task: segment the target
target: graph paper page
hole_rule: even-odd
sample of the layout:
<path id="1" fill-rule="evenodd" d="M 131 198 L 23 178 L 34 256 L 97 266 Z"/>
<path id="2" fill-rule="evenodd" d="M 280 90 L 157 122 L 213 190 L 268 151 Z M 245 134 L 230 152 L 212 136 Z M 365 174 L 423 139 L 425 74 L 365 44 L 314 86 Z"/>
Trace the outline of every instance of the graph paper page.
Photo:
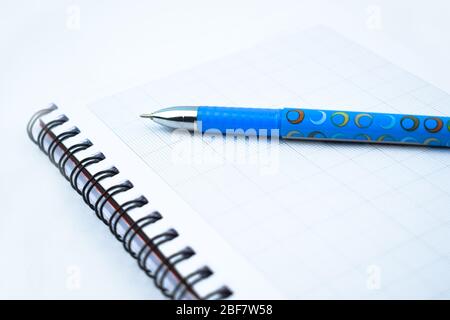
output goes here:
<path id="1" fill-rule="evenodd" d="M 263 107 L 297 107 L 378 112 L 450 115 L 450 95 L 424 81 L 329 29 L 320 27 L 280 37 L 239 53 L 112 96 L 89 106 L 90 110 L 102 121 L 178 194 L 238 252 L 289 298 L 450 298 L 450 155 L 449 150 L 413 147 L 294 141 L 255 141 L 256 138 L 230 140 L 174 132 L 137 116 L 166 106 L 193 105 Z"/>

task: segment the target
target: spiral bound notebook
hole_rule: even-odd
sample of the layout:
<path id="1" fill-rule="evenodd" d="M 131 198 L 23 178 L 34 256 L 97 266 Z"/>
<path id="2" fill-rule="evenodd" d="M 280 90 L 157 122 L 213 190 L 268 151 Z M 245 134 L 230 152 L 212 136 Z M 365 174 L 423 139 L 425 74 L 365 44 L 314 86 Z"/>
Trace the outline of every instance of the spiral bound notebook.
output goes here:
<path id="1" fill-rule="evenodd" d="M 231 56 L 117 94 L 81 108 L 64 105 L 64 114 L 53 106 L 37 113 L 29 124 L 30 137 L 59 169 L 74 188 L 166 296 L 176 299 L 279 298 L 450 298 L 450 195 L 448 185 L 450 178 L 450 159 L 446 150 L 414 147 L 382 146 L 309 142 L 283 142 L 244 140 L 224 141 L 196 135 L 176 134 L 137 116 L 170 105 L 230 105 L 275 107 L 301 105 L 320 108 L 445 115 L 450 113 L 450 95 L 331 30 L 320 27 L 274 39 Z"/>
<path id="2" fill-rule="evenodd" d="M 138 261 L 139 267 L 153 279 L 155 286 L 159 288 L 163 294 L 170 298 L 179 299 L 212 299 L 225 298 L 231 295 L 231 291 L 227 287 L 223 287 L 204 296 L 200 296 L 193 287 L 198 282 L 208 278 L 213 272 L 206 266 L 202 267 L 187 275 L 181 275 L 176 268 L 177 264 L 192 257 L 195 252 L 188 246 L 169 256 L 165 256 L 158 247 L 178 236 L 176 229 L 171 229 L 159 234 L 148 234 L 143 230 L 147 226 L 157 222 L 164 217 L 156 210 L 147 213 L 138 218 L 129 216 L 129 211 L 138 208 L 144 208 L 149 202 L 144 195 L 119 204 L 114 197 L 133 188 L 133 183 L 128 180 L 105 187 L 101 181 L 119 175 L 119 169 L 113 166 L 92 173 L 89 167 L 104 160 L 105 156 L 102 152 L 95 153 L 88 157 L 78 157 L 79 152 L 94 146 L 88 138 L 67 146 L 64 141 L 80 134 L 80 130 L 76 127 L 55 134 L 54 130 L 68 121 L 68 116 L 60 115 L 47 122 L 41 120 L 44 116 L 56 110 L 56 104 L 39 111 L 32 117 L 27 127 L 27 131 L 30 138 L 49 158 L 71 185 L 82 197 L 84 201 L 95 213 L 100 220 L 106 224 L 117 239 L 122 242 L 125 250 Z"/>

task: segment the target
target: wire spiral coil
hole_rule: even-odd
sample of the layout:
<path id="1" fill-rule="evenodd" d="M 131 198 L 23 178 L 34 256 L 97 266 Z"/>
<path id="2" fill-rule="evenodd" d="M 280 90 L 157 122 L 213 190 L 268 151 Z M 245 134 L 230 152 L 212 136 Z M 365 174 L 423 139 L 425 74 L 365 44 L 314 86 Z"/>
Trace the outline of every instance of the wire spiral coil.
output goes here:
<path id="1" fill-rule="evenodd" d="M 60 171 L 74 189 L 82 196 L 83 200 L 95 213 L 97 217 L 107 225 L 114 236 L 123 243 L 123 247 L 131 256 L 137 260 L 138 265 L 153 281 L 155 285 L 167 297 L 173 299 L 225 299 L 233 294 L 225 285 L 202 297 L 194 290 L 194 285 L 214 274 L 209 267 L 205 266 L 185 276 L 181 275 L 176 268 L 177 264 L 189 259 L 196 254 L 189 246 L 166 257 L 160 250 L 160 246 L 176 238 L 179 234 L 174 228 L 148 238 L 143 229 L 148 226 L 164 218 L 158 211 L 153 211 L 134 221 L 128 214 L 131 210 L 143 207 L 149 203 L 148 199 L 143 195 L 118 205 L 114 197 L 133 188 L 132 182 L 128 180 L 104 189 L 101 182 L 118 175 L 120 171 L 114 166 L 94 173 L 88 172 L 88 167 L 101 162 L 106 159 L 105 155 L 99 152 L 82 159 L 77 158 L 76 154 L 93 146 L 92 142 L 87 139 L 68 147 L 63 143 L 67 140 L 76 136 L 81 132 L 78 128 L 74 127 L 56 135 L 53 130 L 69 121 L 67 116 L 61 115 L 48 122 L 44 123 L 41 118 L 58 109 L 56 105 L 52 105 L 35 113 L 31 118 L 27 126 L 27 132 L 29 137 Z M 154 268 L 149 267 L 150 257 L 156 257 L 159 262 Z M 169 276 L 175 280 L 172 288 L 166 285 Z M 113 211 L 108 217 L 104 214 L 107 206 L 112 207 Z M 143 244 L 137 248 L 133 248 L 133 244 L 138 241 Z M 121 233 L 118 227 L 122 225 L 126 224 Z M 38 122 L 39 124 L 38 131 L 34 131 Z M 59 151 L 59 160 L 56 156 Z M 95 190 L 97 197 L 93 196 Z"/>

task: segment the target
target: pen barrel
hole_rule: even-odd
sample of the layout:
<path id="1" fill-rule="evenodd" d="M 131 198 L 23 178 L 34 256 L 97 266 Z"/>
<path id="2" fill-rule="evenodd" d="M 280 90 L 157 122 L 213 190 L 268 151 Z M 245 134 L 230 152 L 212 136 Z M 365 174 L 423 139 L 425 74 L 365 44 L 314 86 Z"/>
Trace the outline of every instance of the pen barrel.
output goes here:
<path id="1" fill-rule="evenodd" d="M 311 139 L 337 141 L 349 141 L 406 144 L 450 147 L 450 118 L 438 116 L 405 115 L 401 114 L 378 113 L 325 110 L 287 108 L 282 110 L 280 134 L 285 139 Z"/>
<path id="2" fill-rule="evenodd" d="M 246 134 L 265 134 L 269 135 L 274 134 L 278 135 L 279 133 L 280 123 L 282 110 L 278 109 L 246 108 L 222 107 L 217 107 L 203 106 L 198 108 L 197 119 L 197 129 L 201 132 L 213 132 L 230 133 L 242 131 Z M 276 129 L 276 133 L 272 132 Z"/>

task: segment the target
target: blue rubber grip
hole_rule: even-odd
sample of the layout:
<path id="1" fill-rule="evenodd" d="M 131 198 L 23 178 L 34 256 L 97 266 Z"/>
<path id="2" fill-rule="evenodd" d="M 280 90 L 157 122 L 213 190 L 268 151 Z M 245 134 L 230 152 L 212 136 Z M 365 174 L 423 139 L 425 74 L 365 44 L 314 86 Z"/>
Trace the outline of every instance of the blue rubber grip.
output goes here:
<path id="1" fill-rule="evenodd" d="M 260 130 L 267 130 L 267 134 L 271 135 L 271 130 L 277 130 L 280 128 L 281 114 L 282 110 L 278 109 L 249 108 L 217 107 L 203 106 L 198 108 L 197 118 L 199 131 L 204 132 L 220 131 L 222 133 L 227 133 L 227 130 L 231 130 L 235 131 L 242 130 L 247 133 L 251 130 L 253 130 L 259 135 Z"/>

